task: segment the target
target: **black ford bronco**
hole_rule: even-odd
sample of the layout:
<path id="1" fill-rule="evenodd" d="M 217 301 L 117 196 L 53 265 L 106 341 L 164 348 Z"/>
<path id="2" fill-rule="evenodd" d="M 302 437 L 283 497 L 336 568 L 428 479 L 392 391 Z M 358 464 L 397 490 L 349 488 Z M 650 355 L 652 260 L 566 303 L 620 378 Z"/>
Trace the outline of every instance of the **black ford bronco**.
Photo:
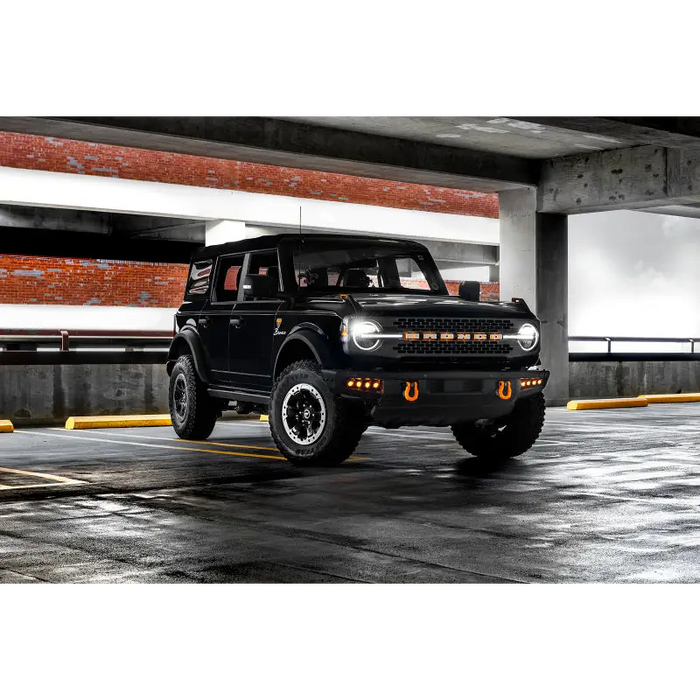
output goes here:
<path id="1" fill-rule="evenodd" d="M 193 256 L 183 303 L 175 318 L 175 334 L 168 357 L 170 411 L 175 432 L 182 438 L 207 439 L 224 408 L 267 413 L 274 442 L 285 457 L 294 463 L 332 465 L 349 458 L 369 424 L 392 428 L 408 425 L 450 426 L 460 446 L 476 456 L 505 459 L 529 450 L 543 429 L 545 406 L 543 391 L 550 373 L 539 366 L 539 323 L 524 302 L 478 302 L 478 283 L 462 283 L 459 297 L 451 296 L 427 247 L 412 241 L 358 236 L 289 234 L 262 237 L 199 249 Z"/>

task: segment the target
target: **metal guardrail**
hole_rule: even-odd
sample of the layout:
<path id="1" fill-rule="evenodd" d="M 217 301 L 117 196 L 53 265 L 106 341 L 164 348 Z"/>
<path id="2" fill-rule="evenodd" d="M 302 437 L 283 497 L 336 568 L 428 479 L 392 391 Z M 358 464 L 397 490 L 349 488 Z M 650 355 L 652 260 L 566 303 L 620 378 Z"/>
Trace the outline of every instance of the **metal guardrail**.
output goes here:
<path id="1" fill-rule="evenodd" d="M 144 363 L 154 363 L 165 362 L 166 354 L 173 336 L 173 331 L 111 331 L 55 329 L 0 329 L 0 365 L 35 364 L 95 364 L 139 362 Z"/>
<path id="2" fill-rule="evenodd" d="M 600 354 L 613 354 L 612 343 L 667 343 L 671 344 L 690 343 L 690 352 L 685 354 L 695 354 L 695 349 L 696 343 L 700 343 L 700 338 L 686 337 L 675 338 L 663 337 L 639 337 L 617 336 L 569 336 L 569 342 L 606 342 L 606 353 L 597 353 Z M 663 356 L 663 353 L 653 353 L 658 355 Z M 590 355 L 596 353 L 586 353 Z M 630 354 L 629 352 L 624 354 Z"/>
<path id="3" fill-rule="evenodd" d="M 128 350 L 162 348 L 167 348 L 173 336 L 172 331 L 118 331 L 47 329 L 36 330 L 30 329 L 0 329 L 0 350 L 5 351 L 36 350 L 58 350 L 62 352 L 87 348 L 118 347 L 123 347 Z"/>

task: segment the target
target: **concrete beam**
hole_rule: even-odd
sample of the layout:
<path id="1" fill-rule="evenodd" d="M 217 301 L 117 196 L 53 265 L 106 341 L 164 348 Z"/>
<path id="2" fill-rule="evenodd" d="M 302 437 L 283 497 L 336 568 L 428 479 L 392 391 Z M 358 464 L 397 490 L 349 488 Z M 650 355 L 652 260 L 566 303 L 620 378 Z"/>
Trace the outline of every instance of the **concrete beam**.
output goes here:
<path id="1" fill-rule="evenodd" d="M 59 232 L 36 229 L 21 229 L 0 226 L 0 254 L 27 255 L 66 258 L 78 258 L 156 262 L 189 263 L 192 254 L 200 244 L 175 241 L 137 240 L 116 236 L 99 235 L 87 233 L 74 233 L 62 236 Z"/>
<path id="2" fill-rule="evenodd" d="M 634 143 L 640 145 L 654 145 L 671 148 L 700 148 L 700 120 L 696 117 L 613 117 L 518 117 L 518 119 L 531 123 L 585 133 L 597 138 L 601 143 Z"/>
<path id="3" fill-rule="evenodd" d="M 283 166 L 309 169 L 367 177 L 489 192 L 536 184 L 539 176 L 539 165 L 537 161 L 505 155 L 300 123 L 279 119 L 244 117 L 236 118 L 202 117 L 188 118 L 144 117 L 88 118 L 55 118 L 1 117 L 0 130 L 126 146 L 162 151 L 240 160 Z"/>
<path id="4" fill-rule="evenodd" d="M 465 263 L 477 265 L 495 265 L 498 261 L 498 246 L 451 242 L 429 241 L 424 240 L 422 242 L 426 245 L 435 259 L 445 262 L 453 262 L 460 265 Z"/>
<path id="5" fill-rule="evenodd" d="M 105 213 L 87 211 L 4 205 L 0 205 L 0 227 L 39 229 L 59 231 L 106 234 L 110 233 L 110 215 Z"/>
<path id="6" fill-rule="evenodd" d="M 634 147 L 573 156 L 551 160 L 544 163 L 538 195 L 538 211 L 545 213 L 564 213 L 569 214 L 620 209 L 641 209 L 660 206 L 689 204 L 700 200 L 700 150 L 672 149 L 655 146 Z"/>

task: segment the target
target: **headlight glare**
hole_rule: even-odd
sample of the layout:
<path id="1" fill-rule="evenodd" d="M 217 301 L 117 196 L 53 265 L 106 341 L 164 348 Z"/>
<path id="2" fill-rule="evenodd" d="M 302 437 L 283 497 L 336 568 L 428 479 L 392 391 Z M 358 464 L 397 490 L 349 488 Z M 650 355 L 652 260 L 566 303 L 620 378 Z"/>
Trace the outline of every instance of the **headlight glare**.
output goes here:
<path id="1" fill-rule="evenodd" d="M 354 343 L 360 350 L 367 351 L 372 351 L 378 348 L 381 343 L 381 338 L 377 337 L 381 333 L 382 329 L 376 322 L 364 320 L 354 322 L 351 326 L 351 336 Z"/>
<path id="2" fill-rule="evenodd" d="M 528 351 L 532 350 L 537 344 L 539 340 L 539 332 L 535 326 L 529 323 L 526 323 L 519 328 L 518 335 L 518 343 L 523 350 Z"/>

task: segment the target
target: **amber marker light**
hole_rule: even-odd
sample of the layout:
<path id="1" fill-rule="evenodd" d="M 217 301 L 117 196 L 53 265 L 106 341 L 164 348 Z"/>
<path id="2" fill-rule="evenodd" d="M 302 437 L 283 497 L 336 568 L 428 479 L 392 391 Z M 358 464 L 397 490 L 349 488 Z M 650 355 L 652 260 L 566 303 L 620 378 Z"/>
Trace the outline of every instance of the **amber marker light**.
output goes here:
<path id="1" fill-rule="evenodd" d="M 349 380 L 348 379 L 347 386 L 351 388 L 354 387 L 355 383 L 353 379 Z"/>
<path id="2" fill-rule="evenodd" d="M 451 332 L 441 332 L 440 335 L 440 340 L 443 341 L 450 341 L 454 340 L 455 334 Z"/>
<path id="3" fill-rule="evenodd" d="M 424 332 L 423 335 L 423 339 L 426 341 L 436 341 L 438 336 L 436 332 Z"/>
<path id="4" fill-rule="evenodd" d="M 405 332 L 404 335 L 404 340 L 409 341 L 419 341 L 420 339 L 420 333 L 418 332 Z"/>
<path id="5" fill-rule="evenodd" d="M 500 333 L 492 333 L 489 335 L 489 339 L 493 341 L 498 341 L 502 340 L 502 334 Z"/>
<path id="6" fill-rule="evenodd" d="M 488 337 L 486 333 L 475 333 L 474 336 L 474 340 L 477 341 L 483 341 L 487 340 L 487 336 Z"/>
<path id="7" fill-rule="evenodd" d="M 457 340 L 460 341 L 467 341 L 471 340 L 471 334 L 469 333 L 465 333 L 461 332 L 457 334 Z"/>

